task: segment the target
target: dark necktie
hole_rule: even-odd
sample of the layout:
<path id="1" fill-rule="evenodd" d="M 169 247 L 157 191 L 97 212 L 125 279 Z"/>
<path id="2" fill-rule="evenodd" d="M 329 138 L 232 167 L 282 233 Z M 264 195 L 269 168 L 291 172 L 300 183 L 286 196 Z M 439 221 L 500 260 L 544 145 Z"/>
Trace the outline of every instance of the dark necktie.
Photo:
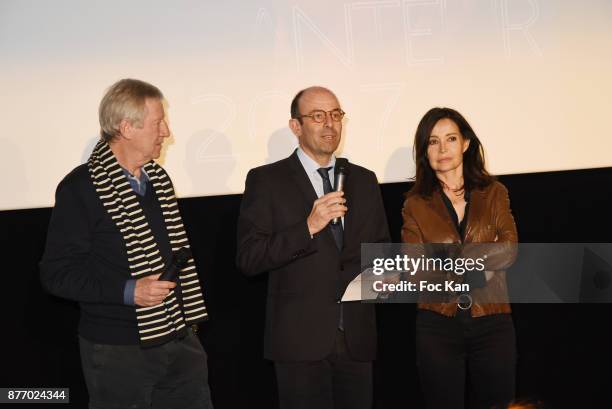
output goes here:
<path id="1" fill-rule="evenodd" d="M 339 250 L 342 250 L 343 244 L 343 230 L 342 223 L 340 222 L 335 225 L 330 223 L 329 226 L 333 235 L 334 239 Z M 320 168 L 316 171 L 321 175 L 323 181 L 323 185 L 324 195 L 333 191 L 329 176 L 329 171 L 331 167 L 326 168 Z"/>
<path id="2" fill-rule="evenodd" d="M 343 232 L 342 221 L 335 225 L 330 222 L 328 225 L 333 235 L 336 244 L 339 250 L 342 250 L 343 244 Z M 319 168 L 317 171 L 320 175 L 322 177 L 324 194 L 332 192 L 332 187 L 329 176 L 329 171 L 331 167 L 326 168 Z M 340 313 L 338 327 L 340 330 L 344 331 L 343 318 L 343 307 L 340 303 Z"/>

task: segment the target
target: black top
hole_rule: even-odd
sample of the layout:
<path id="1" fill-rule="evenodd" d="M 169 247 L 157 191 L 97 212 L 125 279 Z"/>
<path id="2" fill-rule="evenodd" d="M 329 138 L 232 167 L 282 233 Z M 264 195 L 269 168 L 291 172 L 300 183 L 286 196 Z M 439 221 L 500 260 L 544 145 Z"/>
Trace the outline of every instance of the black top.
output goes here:
<path id="1" fill-rule="evenodd" d="M 464 198 L 466 202 L 466 208 L 465 206 L 464 216 L 460 224 L 459 221 L 458 216 L 450 200 L 442 190 L 441 195 L 445 205 L 448 211 L 461 238 L 462 243 L 465 237 L 465 231 L 467 224 L 469 210 L 470 204 L 470 193 L 465 191 Z"/>
<path id="2" fill-rule="evenodd" d="M 56 201 L 50 221 L 45 252 L 40 263 L 41 283 L 52 294 L 80 302 L 81 312 L 79 334 L 92 342 L 104 344 L 139 344 L 137 329 L 135 307 L 124 305 L 123 293 L 126 281 L 131 279 L 125 243 L 122 235 L 102 204 L 91 180 L 87 165 L 82 165 L 76 168 L 61 181 L 56 191 Z M 168 265 L 171 258 L 171 249 L 160 205 L 155 195 L 153 187 L 148 185 L 145 196 L 136 195 L 155 238 L 165 264 Z"/>
<path id="3" fill-rule="evenodd" d="M 462 242 L 465 240 L 465 236 L 468 218 L 470 203 L 470 192 L 465 191 L 464 196 L 466 203 L 463 220 L 459 224 L 458 216 L 450 200 L 442 190 L 441 196 L 458 232 Z M 464 279 L 464 283 L 470 284 L 470 288 L 481 288 L 486 286 L 486 277 L 483 271 L 468 271 Z"/>

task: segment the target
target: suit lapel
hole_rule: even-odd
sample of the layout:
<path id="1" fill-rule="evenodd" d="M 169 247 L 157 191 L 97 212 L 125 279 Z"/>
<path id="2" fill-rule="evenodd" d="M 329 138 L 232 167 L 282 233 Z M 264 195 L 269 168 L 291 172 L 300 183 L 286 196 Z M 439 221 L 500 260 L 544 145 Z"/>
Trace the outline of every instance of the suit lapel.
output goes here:
<path id="1" fill-rule="evenodd" d="M 307 216 L 311 212 L 314 201 L 318 199 L 316 192 L 308 176 L 297 155 L 297 149 L 289 158 L 290 177 L 301 193 Z M 330 244 L 337 248 L 335 240 L 328 225 L 319 234 L 323 235 Z"/>
<path id="2" fill-rule="evenodd" d="M 344 196 L 346 200 L 346 205 L 348 210 L 344 217 L 343 234 L 344 248 L 347 248 L 347 242 L 350 240 L 351 236 L 350 234 L 353 226 L 354 212 L 355 214 L 354 208 L 356 204 L 354 200 L 356 195 L 355 194 L 355 189 L 356 181 L 354 180 L 354 176 L 351 171 L 351 165 L 349 162 L 349 172 L 345 182 L 344 192 L 345 192 Z"/>
<path id="3" fill-rule="evenodd" d="M 306 208 L 309 214 L 312 208 L 314 201 L 318 198 L 316 193 L 308 176 L 297 155 L 297 149 L 289 158 L 290 177 L 301 193 Z"/>

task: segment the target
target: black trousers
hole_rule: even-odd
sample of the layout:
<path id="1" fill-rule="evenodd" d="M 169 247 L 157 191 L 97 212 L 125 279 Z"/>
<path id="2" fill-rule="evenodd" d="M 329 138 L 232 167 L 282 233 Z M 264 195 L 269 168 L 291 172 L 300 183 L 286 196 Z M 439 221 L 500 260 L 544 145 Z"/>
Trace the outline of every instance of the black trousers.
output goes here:
<path id="1" fill-rule="evenodd" d="M 275 366 L 279 395 L 280 409 L 372 409 L 372 361 L 356 361 L 351 358 L 347 349 L 343 331 L 338 329 L 333 352 L 324 359 L 319 361 L 281 362 L 275 362 Z"/>
<path id="2" fill-rule="evenodd" d="M 448 317 L 426 310 L 419 310 L 417 315 L 416 338 L 418 371 L 421 385 L 428 409 L 462 409 L 466 406 L 466 397 L 470 408 L 489 409 L 496 404 L 508 403 L 515 396 L 516 344 L 514 327 L 511 314 L 499 314 L 476 318 L 472 318 L 469 310 L 459 310 L 456 317 Z"/>
<path id="3" fill-rule="evenodd" d="M 173 408 L 182 409 L 213 409 L 208 383 L 207 356 L 197 336 L 189 329 L 188 335 L 181 339 L 177 339 L 160 346 L 144 349 L 137 345 L 116 345 L 96 344 L 80 337 L 80 349 L 82 365 L 89 396 L 89 409 L 150 408 L 169 409 Z"/>

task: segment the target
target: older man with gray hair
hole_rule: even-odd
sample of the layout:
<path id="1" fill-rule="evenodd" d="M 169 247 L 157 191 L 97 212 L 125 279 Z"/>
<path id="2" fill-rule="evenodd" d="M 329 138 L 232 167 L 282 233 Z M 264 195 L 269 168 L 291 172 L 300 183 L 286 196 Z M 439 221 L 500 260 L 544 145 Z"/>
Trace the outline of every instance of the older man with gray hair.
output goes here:
<path id="1" fill-rule="evenodd" d="M 79 335 L 81 359 L 90 400 L 89 408 L 212 408 L 208 383 L 207 356 L 197 336 L 197 324 L 208 317 L 194 260 L 189 256 L 173 281 L 158 280 L 173 262 L 177 251 L 190 248 L 171 181 L 164 169 L 153 161 L 160 156 L 163 141 L 171 134 L 166 121 L 162 92 L 153 85 L 134 79 L 123 79 L 111 86 L 101 101 L 99 109 L 101 137 L 86 164 L 78 166 L 60 182 L 49 227 L 45 253 L 40 264 L 41 278 L 44 287 L 54 295 L 78 301 L 81 308 Z"/>

